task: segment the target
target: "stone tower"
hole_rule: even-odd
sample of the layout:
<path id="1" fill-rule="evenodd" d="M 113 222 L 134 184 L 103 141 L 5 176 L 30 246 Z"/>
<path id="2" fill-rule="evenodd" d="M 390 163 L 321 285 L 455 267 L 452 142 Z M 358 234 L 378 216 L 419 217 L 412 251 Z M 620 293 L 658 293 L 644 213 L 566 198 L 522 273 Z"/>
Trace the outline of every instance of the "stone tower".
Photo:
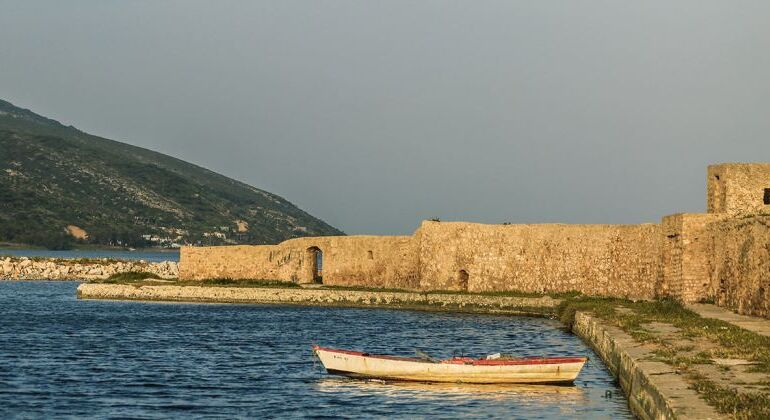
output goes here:
<path id="1" fill-rule="evenodd" d="M 715 214 L 725 214 L 731 216 L 746 214 L 770 214 L 770 163 L 726 163 L 708 166 L 707 191 L 707 205 L 708 213 Z"/>

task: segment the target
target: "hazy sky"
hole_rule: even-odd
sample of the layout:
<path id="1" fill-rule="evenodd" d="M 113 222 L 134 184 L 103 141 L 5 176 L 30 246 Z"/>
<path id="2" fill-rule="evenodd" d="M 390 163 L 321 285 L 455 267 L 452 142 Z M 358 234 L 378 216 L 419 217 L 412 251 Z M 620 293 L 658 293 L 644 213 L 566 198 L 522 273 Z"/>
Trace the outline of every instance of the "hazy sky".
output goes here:
<path id="1" fill-rule="evenodd" d="M 412 232 L 422 219 L 516 222 L 620 223 L 656 222 L 665 213 L 705 211 L 705 165 L 723 161 L 770 161 L 770 3 L 766 1 L 436 1 L 71 1 L 0 1 L 0 98 L 92 133 L 176 156 L 280 195 L 348 233 L 399 234 Z"/>

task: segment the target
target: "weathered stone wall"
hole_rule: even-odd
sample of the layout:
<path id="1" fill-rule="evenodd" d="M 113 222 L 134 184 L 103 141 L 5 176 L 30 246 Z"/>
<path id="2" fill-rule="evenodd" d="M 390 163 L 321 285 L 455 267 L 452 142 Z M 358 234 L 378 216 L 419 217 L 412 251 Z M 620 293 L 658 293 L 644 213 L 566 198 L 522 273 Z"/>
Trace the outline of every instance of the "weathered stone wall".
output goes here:
<path id="1" fill-rule="evenodd" d="M 424 222 L 412 237 L 381 237 L 367 236 L 304 238 L 291 240 L 274 246 L 247 246 L 182 249 L 180 277 L 184 279 L 226 278 L 273 279 L 305 283 L 314 281 L 314 249 L 323 251 L 323 280 L 324 284 L 438 290 L 555 292 L 577 291 L 592 295 L 639 298 L 670 296 L 684 302 L 714 299 L 720 304 L 746 313 L 768 315 L 768 242 L 770 238 L 762 214 L 770 213 L 770 164 L 721 164 L 708 167 L 707 198 L 709 214 L 677 214 L 664 217 L 661 224 L 623 225 L 575 225 L 553 224 L 519 225 L 487 225 L 468 223 Z"/>
<path id="2" fill-rule="evenodd" d="M 87 280 L 104 279 L 114 274 L 126 272 L 148 272 L 157 275 L 162 278 L 175 278 L 178 274 L 178 268 L 177 263 L 168 261 L 157 263 L 150 263 L 143 261 L 121 261 L 106 259 L 94 260 L 42 259 L 8 257 L 0 260 L 0 280 Z"/>
<path id="3" fill-rule="evenodd" d="M 241 245 L 239 246 L 183 247 L 180 252 L 180 263 L 179 278 L 183 280 L 217 279 L 221 278 L 240 279 L 269 279 L 292 280 L 292 275 L 298 271 L 298 264 L 302 255 L 292 254 L 290 249 L 286 251 L 276 246 L 253 246 Z"/>
<path id="4" fill-rule="evenodd" d="M 718 305 L 732 309 L 741 314 L 770 317 L 770 216 L 751 216 L 740 218 L 724 220 L 709 225 L 710 242 L 712 247 L 709 257 L 709 290 L 708 297 L 713 298 Z"/>
<path id="5" fill-rule="evenodd" d="M 656 286 L 656 292 L 658 296 L 673 296 L 678 292 L 671 289 L 677 289 L 677 282 L 681 281 L 682 275 L 682 255 L 683 251 L 682 230 L 682 219 L 681 215 L 672 215 L 663 218 L 660 229 L 660 264 L 658 272 L 658 283 Z"/>
<path id="6" fill-rule="evenodd" d="M 766 203 L 766 190 L 770 190 L 770 163 L 757 163 L 747 164 L 731 163 L 729 164 L 712 165 L 708 167 L 707 190 L 707 205 L 709 213 L 725 213 L 731 215 L 747 214 L 770 213 L 770 203 Z"/>
<path id="7" fill-rule="evenodd" d="M 713 245 L 708 230 L 709 224 L 721 219 L 720 215 L 710 214 L 675 214 L 663 218 L 661 225 L 660 263 L 658 283 L 656 288 L 658 296 L 670 296 L 684 302 L 695 302 L 709 297 L 709 261 L 711 257 Z"/>
<path id="8" fill-rule="evenodd" d="M 311 283 L 314 279 L 314 269 L 315 249 L 322 251 L 322 278 L 325 285 L 361 286 L 415 289 L 418 285 L 418 259 L 417 244 L 413 237 L 405 236 L 384 237 L 380 236 L 347 236 L 343 237 L 321 237 L 293 239 L 274 246 L 183 247 L 180 256 L 180 279 L 226 278 L 239 279 L 264 279 L 290 281 L 297 283 Z"/>
<path id="9" fill-rule="evenodd" d="M 654 298 L 659 262 L 659 226 L 654 224 L 636 225 L 575 225 L 553 224 L 527 225 L 488 225 L 468 223 L 424 222 L 419 231 L 421 237 L 420 256 L 420 286 L 424 289 L 442 290 L 497 291 L 556 292 L 577 291 L 593 295 Z M 467 287 L 462 283 L 467 272 Z"/>
<path id="10" fill-rule="evenodd" d="M 678 214 L 665 217 L 661 226 L 661 264 L 659 272 L 658 296 L 670 296 L 684 303 L 714 300 L 718 305 L 729 308 L 743 314 L 770 317 L 770 262 L 770 216 L 754 215 L 745 215 L 738 217 L 729 217 L 724 214 Z"/>
<path id="11" fill-rule="evenodd" d="M 654 297 L 658 266 L 658 225 L 490 225 L 467 223 L 425 222 L 412 237 L 388 237 L 366 236 L 304 238 L 290 240 L 274 246 L 246 246 L 191 248 L 182 248 L 180 279 L 226 278 L 269 279 L 305 283 L 313 282 L 313 253 L 309 250 L 317 248 L 323 252 L 323 283 L 329 285 L 360 286 L 436 290 L 559 292 L 574 291 L 597 295 L 649 298 Z"/>

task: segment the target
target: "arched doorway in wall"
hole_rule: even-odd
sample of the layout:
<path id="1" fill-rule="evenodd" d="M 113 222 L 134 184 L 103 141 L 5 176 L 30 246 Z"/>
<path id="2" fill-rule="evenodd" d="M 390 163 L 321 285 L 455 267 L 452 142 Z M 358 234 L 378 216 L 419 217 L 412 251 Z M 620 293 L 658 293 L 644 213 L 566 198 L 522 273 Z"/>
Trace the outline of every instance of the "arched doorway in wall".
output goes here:
<path id="1" fill-rule="evenodd" d="M 457 275 L 457 282 L 460 290 L 463 291 L 468 291 L 469 273 L 465 270 L 459 270 L 459 271 Z"/>
<path id="2" fill-rule="evenodd" d="M 323 253 L 321 249 L 315 246 L 314 246 L 307 249 L 307 259 L 309 262 L 309 269 L 308 278 L 309 282 L 323 284 Z"/>

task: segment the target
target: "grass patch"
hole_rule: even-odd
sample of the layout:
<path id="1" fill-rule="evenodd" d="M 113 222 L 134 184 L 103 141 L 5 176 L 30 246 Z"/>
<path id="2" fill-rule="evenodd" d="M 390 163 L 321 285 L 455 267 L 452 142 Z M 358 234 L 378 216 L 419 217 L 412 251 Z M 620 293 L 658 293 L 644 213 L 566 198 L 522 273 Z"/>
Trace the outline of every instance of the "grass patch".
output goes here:
<path id="1" fill-rule="evenodd" d="M 63 258 L 61 259 L 54 259 L 53 261 L 60 264 L 71 265 L 79 264 L 82 265 L 103 265 L 115 263 L 120 262 L 125 262 L 123 263 L 132 262 L 137 264 L 140 262 L 138 260 L 134 261 L 115 259 L 107 258 Z M 41 258 L 44 260 L 50 260 L 47 258 Z"/>
<path id="2" fill-rule="evenodd" d="M 519 291 L 506 291 L 484 292 L 454 291 L 455 290 L 434 290 L 430 291 L 421 291 L 418 293 L 427 294 L 450 294 L 459 295 L 480 296 L 503 297 L 519 297 L 536 298 L 549 297 L 559 299 L 563 299 L 574 298 L 580 296 L 580 292 L 575 291 L 554 293 L 543 293 Z"/>
<path id="3" fill-rule="evenodd" d="M 758 363 L 751 368 L 752 371 L 770 373 L 770 338 L 741 328 L 726 322 L 710 318 L 702 318 L 696 313 L 687 309 L 674 300 L 666 299 L 654 301 L 639 301 L 635 302 L 621 299 L 589 298 L 577 298 L 566 300 L 559 305 L 557 312 L 561 320 L 571 328 L 574 323 L 575 311 L 591 311 L 597 316 L 616 325 L 641 342 L 656 341 L 654 335 L 643 327 L 643 324 L 658 322 L 668 323 L 681 330 L 680 334 L 685 337 L 702 337 L 720 345 L 720 354 L 726 357 L 746 359 Z M 624 307 L 634 311 L 630 313 L 615 311 L 615 307 Z M 704 360 L 705 356 L 694 359 Z"/>
<path id="4" fill-rule="evenodd" d="M 112 275 L 103 281 L 105 283 L 127 283 L 141 281 L 149 279 L 160 279 L 162 278 L 153 273 L 145 272 L 125 272 L 121 273 L 117 273 Z"/>
<path id="5" fill-rule="evenodd" d="M 177 286 L 218 287 L 270 288 L 301 288 L 298 284 L 276 280 L 233 279 L 229 278 L 216 278 L 218 279 L 190 280 L 167 279 L 168 285 Z M 157 286 L 158 282 L 152 280 L 161 280 L 160 277 L 151 273 L 141 272 L 129 272 L 127 273 L 120 273 L 112 276 L 107 279 L 100 281 L 101 283 L 120 284 L 129 284 L 138 287 L 148 285 Z"/>
<path id="6" fill-rule="evenodd" d="M 665 347 L 654 351 L 654 353 L 659 361 L 661 361 L 670 365 L 685 369 L 692 365 L 703 364 L 712 364 L 714 363 L 708 353 L 704 352 L 700 352 L 693 356 L 683 356 L 680 351 L 675 348 Z"/>
<path id="7" fill-rule="evenodd" d="M 360 286 L 322 286 L 322 289 L 329 290 L 352 291 L 375 292 L 403 293 L 420 293 L 415 291 L 406 289 L 392 288 L 379 288 Z"/>
<path id="8" fill-rule="evenodd" d="M 569 292 L 545 294 L 532 292 L 512 291 L 486 292 L 475 292 L 448 290 L 432 290 L 428 291 L 393 288 L 384 288 L 361 286 L 322 285 L 322 289 L 329 290 L 375 292 L 404 293 L 415 293 L 425 295 L 451 295 L 474 296 L 501 297 L 515 297 L 540 298 L 548 296 L 553 298 L 562 299 L 580 296 L 580 292 Z"/>
<path id="9" fill-rule="evenodd" d="M 721 386 L 710 380 L 704 376 L 697 374 L 691 374 L 687 376 L 692 380 L 694 389 L 703 396 L 706 401 L 720 412 L 729 415 L 733 418 L 738 419 L 766 419 L 770 418 L 770 395 L 759 393 L 740 393 L 732 389 Z"/>
<path id="10" fill-rule="evenodd" d="M 208 279 L 190 283 L 200 286 L 214 286 L 237 287 L 267 287 L 290 288 L 299 288 L 300 286 L 295 283 L 277 280 L 257 279 L 259 280 L 247 279 L 216 278 L 218 279 Z M 187 285 L 188 281 L 179 282 L 180 285 Z"/>

